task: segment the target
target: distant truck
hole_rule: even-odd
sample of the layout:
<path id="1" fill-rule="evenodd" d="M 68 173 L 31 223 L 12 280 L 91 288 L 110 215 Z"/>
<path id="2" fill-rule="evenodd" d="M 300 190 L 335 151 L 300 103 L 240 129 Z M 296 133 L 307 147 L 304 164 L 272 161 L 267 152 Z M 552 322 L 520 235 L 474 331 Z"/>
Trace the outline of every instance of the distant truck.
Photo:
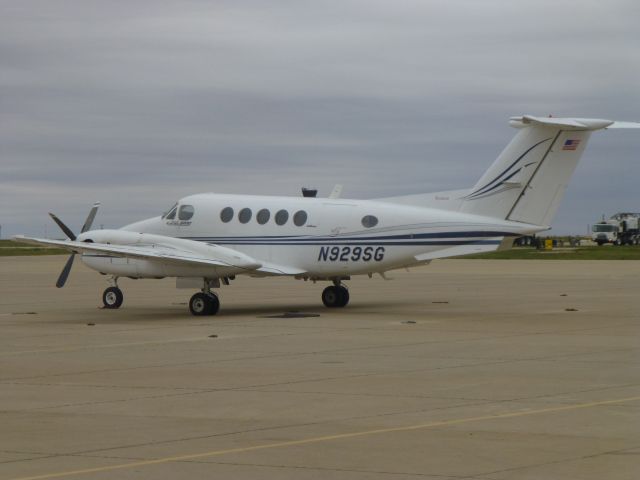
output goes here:
<path id="1" fill-rule="evenodd" d="M 605 220 L 604 216 L 602 221 L 592 226 L 592 240 L 600 246 L 604 244 L 609 243 L 616 245 L 638 245 L 640 242 L 640 213 L 621 212 L 616 214 Z"/>

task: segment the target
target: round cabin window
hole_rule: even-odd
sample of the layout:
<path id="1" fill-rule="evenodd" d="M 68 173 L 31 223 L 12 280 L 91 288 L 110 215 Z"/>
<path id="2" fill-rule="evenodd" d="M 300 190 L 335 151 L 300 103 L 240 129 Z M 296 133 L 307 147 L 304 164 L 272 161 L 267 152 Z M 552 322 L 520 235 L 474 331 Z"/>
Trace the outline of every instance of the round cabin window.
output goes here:
<path id="1" fill-rule="evenodd" d="M 280 210 L 276 213 L 275 218 L 276 224 L 281 226 L 285 224 L 288 220 L 289 215 L 287 211 L 285 210 Z"/>
<path id="2" fill-rule="evenodd" d="M 268 222 L 270 217 L 270 211 L 267 209 L 262 209 L 257 213 L 256 218 L 258 223 L 262 225 Z"/>
<path id="3" fill-rule="evenodd" d="M 240 222 L 241 223 L 245 224 L 249 222 L 250 221 L 252 216 L 252 212 L 250 208 L 243 208 L 239 213 L 238 218 Z"/>
<path id="4" fill-rule="evenodd" d="M 378 223 L 378 218 L 372 215 L 367 215 L 363 217 L 361 221 L 363 226 L 366 228 L 370 228 L 375 227 Z"/>
<path id="5" fill-rule="evenodd" d="M 306 223 L 307 219 L 307 212 L 302 210 L 300 210 L 295 213 L 293 217 L 293 221 L 296 226 L 302 226 Z"/>
<path id="6" fill-rule="evenodd" d="M 234 213 L 234 209 L 230 207 L 226 207 L 221 211 L 220 216 L 222 222 L 227 223 L 231 221 L 233 217 Z"/>

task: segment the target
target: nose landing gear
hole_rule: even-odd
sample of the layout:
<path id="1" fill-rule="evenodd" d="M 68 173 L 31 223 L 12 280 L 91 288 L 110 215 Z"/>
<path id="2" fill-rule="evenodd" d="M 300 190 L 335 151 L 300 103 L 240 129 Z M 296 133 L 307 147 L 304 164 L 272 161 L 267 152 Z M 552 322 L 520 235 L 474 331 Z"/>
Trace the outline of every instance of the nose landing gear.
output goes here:
<path id="1" fill-rule="evenodd" d="M 116 309 L 120 307 L 123 302 L 123 294 L 121 290 L 117 287 L 110 287 L 105 289 L 102 296 L 104 308 L 111 309 Z"/>
<path id="2" fill-rule="evenodd" d="M 117 277 L 112 277 L 110 280 L 111 286 L 104 290 L 102 297 L 104 308 L 109 309 L 116 309 L 120 307 L 123 302 L 123 292 L 118 288 L 117 283 Z"/>

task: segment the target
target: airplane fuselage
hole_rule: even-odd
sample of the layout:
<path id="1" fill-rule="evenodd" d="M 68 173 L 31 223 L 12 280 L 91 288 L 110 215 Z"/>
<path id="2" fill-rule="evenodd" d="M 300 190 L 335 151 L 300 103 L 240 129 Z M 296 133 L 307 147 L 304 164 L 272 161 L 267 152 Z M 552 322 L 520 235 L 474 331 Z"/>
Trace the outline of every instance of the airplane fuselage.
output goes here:
<path id="1" fill-rule="evenodd" d="M 117 231 L 88 231 L 80 238 L 103 242 L 110 236 L 112 243 L 128 243 L 124 231 L 168 237 L 164 242 L 168 246 L 179 239 L 203 244 L 201 248 L 208 244 L 231 249 L 276 267 L 286 266 L 287 272 L 314 279 L 342 277 L 377 272 L 423 263 L 439 256 L 435 253 L 445 249 L 458 248 L 461 254 L 494 250 L 503 240 L 539 231 L 540 227 L 456 212 L 402 205 L 380 201 L 318 198 L 205 194 L 184 197 L 176 206 L 173 218 L 164 215 L 128 225 Z M 83 261 L 89 266 L 104 273 L 137 277 L 186 276 L 220 276 L 219 272 L 208 271 L 204 268 L 159 267 L 157 262 L 145 266 L 144 261 L 85 254 Z M 180 247 L 185 248 L 185 242 L 180 242 Z M 186 213 L 180 219 L 181 210 Z"/>

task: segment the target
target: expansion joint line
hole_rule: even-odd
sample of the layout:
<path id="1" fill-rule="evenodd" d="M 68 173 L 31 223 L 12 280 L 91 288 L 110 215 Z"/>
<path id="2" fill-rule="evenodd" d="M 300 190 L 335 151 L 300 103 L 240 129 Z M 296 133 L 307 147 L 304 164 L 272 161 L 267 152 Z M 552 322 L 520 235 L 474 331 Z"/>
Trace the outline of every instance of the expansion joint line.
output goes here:
<path id="1" fill-rule="evenodd" d="M 243 453 L 262 450 L 319 443 L 361 437 L 442 427 L 493 420 L 522 417 L 526 416 L 556 413 L 560 412 L 640 401 L 640 396 L 621 398 L 538 409 L 526 410 L 455 419 L 449 419 L 405 426 L 392 427 L 306 438 L 295 440 L 217 450 L 157 458 L 99 467 L 49 473 L 26 477 L 19 477 L 11 480 L 41 480 L 114 471 L 123 469 L 144 467 L 154 465 L 186 461 L 203 458 Z"/>

